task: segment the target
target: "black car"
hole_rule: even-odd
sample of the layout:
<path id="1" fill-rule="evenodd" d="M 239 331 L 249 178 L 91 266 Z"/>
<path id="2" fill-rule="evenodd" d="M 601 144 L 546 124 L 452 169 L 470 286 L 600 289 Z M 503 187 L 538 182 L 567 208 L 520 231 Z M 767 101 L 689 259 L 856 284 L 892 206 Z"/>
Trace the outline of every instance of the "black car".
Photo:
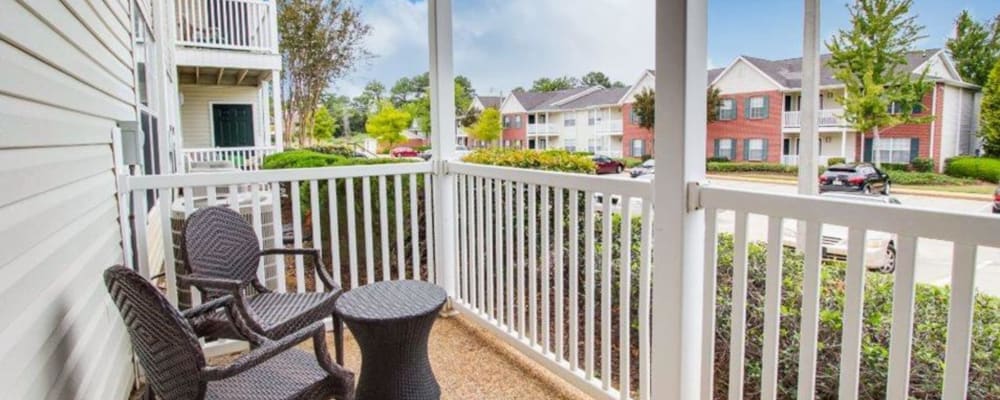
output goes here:
<path id="1" fill-rule="evenodd" d="M 886 195 L 890 194 L 891 183 L 888 175 L 871 164 L 865 163 L 841 164 L 830 167 L 819 177 L 820 193 L 829 192 L 861 192 L 866 194 L 879 193 Z"/>

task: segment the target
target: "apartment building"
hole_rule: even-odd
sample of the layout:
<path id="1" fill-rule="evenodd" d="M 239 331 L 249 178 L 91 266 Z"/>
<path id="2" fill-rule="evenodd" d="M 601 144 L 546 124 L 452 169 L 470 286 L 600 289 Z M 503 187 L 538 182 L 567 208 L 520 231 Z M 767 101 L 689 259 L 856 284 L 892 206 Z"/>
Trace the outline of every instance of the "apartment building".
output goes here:
<path id="1" fill-rule="evenodd" d="M 843 116 L 843 107 L 836 101 L 845 94 L 844 85 L 835 79 L 830 68 L 824 67 L 830 55 L 823 55 L 820 80 L 819 119 L 819 148 L 821 165 L 832 157 L 842 157 L 849 161 L 872 161 L 874 151 L 878 151 L 880 160 L 887 163 L 906 163 L 916 157 L 933 158 L 939 170 L 943 168 L 943 160 L 960 154 L 974 154 L 980 145 L 975 137 L 980 97 L 978 87 L 962 81 L 947 53 L 939 49 L 913 51 L 908 55 L 906 68 L 916 74 L 927 71 L 927 79 L 933 82 L 933 90 L 926 94 L 916 114 L 933 116 L 933 122 L 902 125 L 882 130 L 877 145 L 871 132 L 860 133 L 851 128 Z M 769 60 L 741 55 L 727 67 L 709 71 L 709 85 L 720 90 L 721 101 L 716 113 L 716 121 L 708 124 L 707 156 L 744 161 L 763 161 L 795 165 L 798 161 L 801 125 L 801 58 Z"/>
<path id="2" fill-rule="evenodd" d="M 470 108 L 478 113 L 482 113 L 486 108 L 493 108 L 499 110 L 504 98 L 501 96 L 478 96 L 478 95 L 473 98 Z M 478 147 L 479 143 L 473 143 L 477 141 L 470 138 L 466 127 L 461 126 L 461 123 L 457 123 L 456 138 L 458 144 L 469 148 Z M 461 119 L 460 115 L 457 119 Z"/>
<path id="3" fill-rule="evenodd" d="M 502 145 L 506 147 L 537 149 L 559 148 L 574 151 L 586 151 L 618 157 L 623 155 L 622 142 L 624 130 L 622 99 L 629 88 L 605 88 L 596 86 L 548 92 L 538 92 L 518 91 L 506 96 L 501 106 L 504 127 Z"/>

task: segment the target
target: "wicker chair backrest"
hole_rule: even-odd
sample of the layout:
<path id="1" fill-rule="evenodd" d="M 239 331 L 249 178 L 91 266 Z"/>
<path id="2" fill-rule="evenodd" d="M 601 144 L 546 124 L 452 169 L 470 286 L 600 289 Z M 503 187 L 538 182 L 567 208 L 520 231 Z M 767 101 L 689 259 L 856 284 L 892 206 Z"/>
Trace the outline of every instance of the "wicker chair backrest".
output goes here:
<path id="1" fill-rule="evenodd" d="M 214 206 L 200 209 L 191 214 L 184 227 L 182 243 L 187 266 L 193 272 L 215 278 L 238 280 L 245 283 L 255 280 L 260 258 L 260 248 L 257 236 L 251 224 L 235 211 L 223 206 Z"/>
<path id="2" fill-rule="evenodd" d="M 109 293 L 118 308 L 129 333 L 133 348 L 146 374 L 148 383 L 160 400 L 196 400 L 204 397 L 205 384 L 198 378 L 205 363 L 204 355 L 191 326 L 175 307 L 170 304 L 156 288 L 134 271 L 121 266 L 114 266 L 104 271 L 104 279 Z"/>

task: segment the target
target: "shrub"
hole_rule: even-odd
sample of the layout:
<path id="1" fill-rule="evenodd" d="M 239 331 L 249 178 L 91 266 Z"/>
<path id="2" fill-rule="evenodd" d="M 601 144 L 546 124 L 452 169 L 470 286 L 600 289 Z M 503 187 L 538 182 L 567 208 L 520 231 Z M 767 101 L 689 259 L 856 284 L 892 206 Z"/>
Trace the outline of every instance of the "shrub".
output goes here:
<path id="1" fill-rule="evenodd" d="M 922 399 L 941 398 L 941 391 L 948 320 L 949 291 L 948 287 L 917 284 L 915 293 L 910 398 Z M 880 399 L 885 397 L 890 334 L 892 321 L 893 275 L 866 273 L 863 334 L 862 338 L 859 399 Z M 821 274 L 820 316 L 818 333 L 816 398 L 836 398 L 838 389 L 846 268 L 844 262 L 824 263 Z M 785 249 L 782 276 L 781 333 L 779 337 L 778 398 L 796 398 L 797 373 L 803 275 L 803 258 L 801 253 Z M 977 293 L 972 331 L 973 337 L 968 398 L 983 399 L 1000 397 L 1000 386 L 995 381 L 1000 368 L 1000 353 L 996 344 L 1000 330 L 1000 298 Z M 748 276 L 746 364 L 746 376 L 744 390 L 748 397 L 759 392 L 762 352 L 766 259 L 766 247 L 760 243 L 750 243 L 748 251 Z M 715 333 L 715 398 L 724 398 L 728 389 L 729 348 L 733 246 L 732 235 L 722 234 L 719 241 L 718 256 L 717 329 Z"/>
<path id="2" fill-rule="evenodd" d="M 734 172 L 761 172 L 770 173 L 793 174 L 797 173 L 798 169 L 794 166 L 788 165 L 769 163 L 745 162 L 730 162 L 709 162 L 707 165 L 707 172 L 729 173 Z"/>
<path id="3" fill-rule="evenodd" d="M 971 178 L 989 182 L 996 183 L 1000 180 L 1000 159 L 996 158 L 975 157 L 967 156 L 960 156 L 946 160 L 945 173 L 954 177 Z"/>
<path id="4" fill-rule="evenodd" d="M 827 161 L 827 166 L 832 166 L 846 163 L 846 159 L 843 157 L 829 157 Z"/>
<path id="5" fill-rule="evenodd" d="M 887 173 L 890 177 L 892 183 L 906 185 L 965 185 L 976 184 L 975 180 L 967 178 L 957 178 L 946 175 L 929 172 L 888 171 Z"/>
<path id="6" fill-rule="evenodd" d="M 719 163 L 728 162 L 732 161 L 729 158 L 725 157 L 716 157 L 715 156 L 707 158 L 707 162 L 710 163 Z"/>
<path id="7" fill-rule="evenodd" d="M 640 158 L 632 157 L 626 157 L 621 160 L 627 169 L 628 168 L 632 168 L 636 167 L 640 165 L 644 162 L 644 159 Z"/>
<path id="8" fill-rule="evenodd" d="M 918 157 L 911 160 L 910 165 L 912 171 L 919 172 L 933 172 L 934 168 L 934 162 L 931 158 L 926 158 Z"/>
<path id="9" fill-rule="evenodd" d="M 321 167 L 363 165 L 388 164 L 406 162 L 413 162 L 412 160 L 389 158 L 361 158 L 349 157 L 333 154 L 326 154 L 310 150 L 299 149 L 301 150 L 291 150 L 280 153 L 274 154 L 265 158 L 263 165 L 264 169 L 314 168 Z"/>
<path id="10" fill-rule="evenodd" d="M 332 155 L 336 155 L 344 157 L 354 157 L 355 152 L 351 146 L 339 144 L 322 144 L 308 147 L 304 150 L 307 150 L 319 153 Z"/>
<path id="11" fill-rule="evenodd" d="M 526 149 L 489 148 L 477 150 L 464 157 L 462 160 L 470 163 L 552 171 L 591 174 L 595 173 L 595 166 L 590 156 L 573 153 L 563 150 L 549 150 L 541 151 Z"/>
<path id="12" fill-rule="evenodd" d="M 884 171 L 909 171 L 909 164 L 899 163 L 881 163 L 880 169 Z"/>

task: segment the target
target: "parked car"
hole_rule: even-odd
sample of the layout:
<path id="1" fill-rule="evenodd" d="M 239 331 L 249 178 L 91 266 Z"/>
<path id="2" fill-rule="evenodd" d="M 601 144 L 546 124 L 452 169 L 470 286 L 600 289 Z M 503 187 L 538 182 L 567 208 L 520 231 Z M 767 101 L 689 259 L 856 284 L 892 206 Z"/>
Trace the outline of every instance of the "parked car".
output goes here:
<path id="1" fill-rule="evenodd" d="M 995 192 L 994 197 L 993 213 L 1000 213 L 1000 187 L 998 187 Z"/>
<path id="2" fill-rule="evenodd" d="M 895 244 L 897 240 L 897 234 L 875 231 L 869 231 L 867 234 L 865 250 L 865 265 L 868 270 L 886 273 L 893 273 L 896 266 L 896 253 Z M 846 261 L 848 253 L 848 228 L 840 226 L 825 225 L 822 232 L 821 245 L 823 259 L 832 260 Z M 891 196 L 854 193 L 822 193 L 823 198 L 893 205 L 902 204 L 899 200 Z M 787 221 L 783 228 L 783 245 L 787 247 L 796 248 L 798 240 L 797 233 L 797 224 L 793 221 Z"/>
<path id="3" fill-rule="evenodd" d="M 886 195 L 891 194 L 891 182 L 888 175 L 871 164 L 865 163 L 841 164 L 830 167 L 819 177 L 820 193 L 829 192 L 860 192 L 865 194 L 880 193 Z"/>
<path id="4" fill-rule="evenodd" d="M 466 146 L 462 145 L 457 145 L 455 151 L 455 156 L 459 159 L 469 154 L 470 150 Z M 432 157 L 432 149 L 427 149 L 418 156 L 426 161 Z"/>
<path id="5" fill-rule="evenodd" d="M 421 155 L 411 148 L 403 146 L 399 147 L 395 148 L 390 151 L 389 154 L 390 155 L 397 158 L 408 157 L 417 157 Z"/>
<path id="6" fill-rule="evenodd" d="M 640 165 L 631 169 L 630 173 L 631 177 L 635 178 L 644 175 L 649 174 L 653 174 L 655 169 L 655 161 L 652 159 L 650 159 L 645 161 Z"/>
<path id="7" fill-rule="evenodd" d="M 623 172 L 625 168 L 624 164 L 620 161 L 607 156 L 597 155 L 592 159 L 595 164 L 597 174 L 610 174 Z"/>

